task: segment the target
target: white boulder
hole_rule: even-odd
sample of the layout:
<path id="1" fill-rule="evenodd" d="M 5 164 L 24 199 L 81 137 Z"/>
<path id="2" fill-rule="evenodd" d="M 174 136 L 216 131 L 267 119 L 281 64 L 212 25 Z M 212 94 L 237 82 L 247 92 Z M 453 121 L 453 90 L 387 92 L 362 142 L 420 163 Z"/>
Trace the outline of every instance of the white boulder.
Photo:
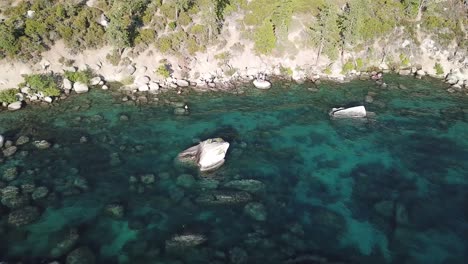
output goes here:
<path id="1" fill-rule="evenodd" d="M 158 91 L 160 88 L 159 84 L 155 82 L 151 82 L 149 85 L 149 90 L 152 91 Z"/>
<path id="2" fill-rule="evenodd" d="M 151 79 L 147 76 L 139 76 L 141 77 L 137 77 L 135 81 L 135 84 L 139 86 L 140 85 L 144 85 L 149 84 L 150 80 Z"/>
<path id="3" fill-rule="evenodd" d="M 66 78 L 64 78 L 63 81 L 63 89 L 67 90 L 71 90 L 73 86 L 72 87 L 72 82 Z"/>
<path id="4" fill-rule="evenodd" d="M 98 76 L 93 78 L 90 80 L 90 85 L 94 86 L 99 85 L 99 84 L 102 80 L 101 77 Z"/>
<path id="5" fill-rule="evenodd" d="M 75 82 L 77 83 L 74 83 L 73 87 L 76 93 L 80 94 L 81 93 L 85 93 L 89 91 L 89 87 L 85 84 L 80 82 Z"/>
<path id="6" fill-rule="evenodd" d="M 334 117 L 335 118 L 363 118 L 367 116 L 367 114 L 366 110 L 364 106 L 355 106 L 357 107 L 346 108 L 340 107 L 342 108 L 333 108 L 331 112 L 330 111 L 330 116 Z"/>
<path id="7" fill-rule="evenodd" d="M 225 161 L 225 156 L 228 149 L 230 145 L 229 143 L 220 138 L 215 138 L 206 140 L 197 145 L 190 148 L 184 151 L 178 155 L 178 160 L 184 163 L 194 163 L 200 167 L 200 171 L 208 171 L 216 169 L 223 165 Z"/>
<path id="8" fill-rule="evenodd" d="M 106 85 L 103 85 L 102 88 L 102 90 L 107 90 L 110 88 Z"/>
<path id="9" fill-rule="evenodd" d="M 4 142 L 4 138 L 1 134 L 0 136 L 0 148 L 3 147 Z"/>
<path id="10" fill-rule="evenodd" d="M 271 84 L 270 82 L 266 80 L 257 79 L 253 81 L 254 86 L 259 89 L 269 89 L 271 88 Z"/>
<path id="11" fill-rule="evenodd" d="M 10 103 L 8 106 L 8 110 L 13 111 L 21 109 L 22 105 L 22 102 L 18 101 L 16 102 Z"/>
<path id="12" fill-rule="evenodd" d="M 47 96 L 46 98 L 45 96 L 43 100 L 48 103 L 52 103 L 53 99 L 51 97 Z"/>
<path id="13" fill-rule="evenodd" d="M 144 85 L 140 85 L 138 88 L 138 91 L 143 92 L 149 91 L 149 86 L 146 84 L 142 84 Z"/>
<path id="14" fill-rule="evenodd" d="M 182 87 L 187 87 L 189 86 L 189 82 L 185 80 L 177 80 L 177 83 L 176 81 L 177 86 Z"/>

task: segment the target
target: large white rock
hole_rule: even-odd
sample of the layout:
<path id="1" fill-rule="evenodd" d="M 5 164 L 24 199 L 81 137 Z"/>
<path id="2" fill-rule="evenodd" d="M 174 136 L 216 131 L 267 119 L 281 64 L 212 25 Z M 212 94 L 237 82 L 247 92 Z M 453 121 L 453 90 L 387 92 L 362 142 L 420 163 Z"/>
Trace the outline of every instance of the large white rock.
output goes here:
<path id="1" fill-rule="evenodd" d="M 0 148 L 3 147 L 4 142 L 4 138 L 1 134 L 0 136 Z"/>
<path id="2" fill-rule="evenodd" d="M 85 93 L 89 91 L 89 87 L 85 84 L 80 82 L 75 82 L 77 83 L 74 83 L 73 87 L 76 93 L 80 94 L 81 93 Z"/>
<path id="3" fill-rule="evenodd" d="M 366 110 L 364 106 L 355 106 L 357 107 L 345 108 L 333 108 L 331 112 L 330 113 L 331 116 L 335 118 L 363 118 L 367 116 L 367 114 Z"/>
<path id="4" fill-rule="evenodd" d="M 178 160 L 184 163 L 194 163 L 200 167 L 200 171 L 208 171 L 216 169 L 223 165 L 225 161 L 225 156 L 230 144 L 222 139 L 220 138 L 215 138 L 206 140 L 197 145 L 190 148 L 184 151 L 178 155 Z"/>
<path id="5" fill-rule="evenodd" d="M 269 81 L 257 79 L 253 81 L 254 86 L 259 89 L 267 89 L 271 88 L 271 83 Z"/>
<path id="6" fill-rule="evenodd" d="M 101 77 L 98 76 L 93 78 L 90 80 L 90 85 L 97 86 L 95 85 L 100 85 L 98 84 L 102 81 Z"/>
<path id="7" fill-rule="evenodd" d="M 155 82 L 151 82 L 149 85 L 149 90 L 152 91 L 158 91 L 160 88 L 159 84 Z"/>
<path id="8" fill-rule="evenodd" d="M 138 88 L 138 91 L 143 92 L 149 91 L 149 86 L 146 84 L 142 84 L 144 85 L 140 85 Z"/>
<path id="9" fill-rule="evenodd" d="M 63 89 L 67 90 L 71 90 L 73 86 L 72 87 L 72 82 L 66 78 L 64 78 L 63 81 Z"/>
<path id="10" fill-rule="evenodd" d="M 135 79 L 135 84 L 139 86 L 142 85 L 146 85 L 150 83 L 150 78 L 147 76 L 140 76 Z"/>
<path id="11" fill-rule="evenodd" d="M 8 110 L 14 111 L 17 110 L 21 109 L 22 105 L 22 102 L 18 101 L 16 102 L 10 103 L 8 106 Z"/>
<path id="12" fill-rule="evenodd" d="M 177 83 L 176 81 L 177 86 L 182 87 L 187 87 L 189 86 L 189 82 L 185 80 L 177 80 Z"/>

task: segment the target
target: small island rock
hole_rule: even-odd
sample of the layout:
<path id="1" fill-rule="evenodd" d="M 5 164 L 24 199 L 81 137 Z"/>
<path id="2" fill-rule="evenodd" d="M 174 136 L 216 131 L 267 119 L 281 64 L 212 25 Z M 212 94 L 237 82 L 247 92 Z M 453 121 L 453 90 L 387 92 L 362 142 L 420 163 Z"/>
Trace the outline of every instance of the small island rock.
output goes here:
<path id="1" fill-rule="evenodd" d="M 184 151 L 178 155 L 178 160 L 184 163 L 194 163 L 198 165 L 201 171 L 208 171 L 216 169 L 223 165 L 225 161 L 225 156 L 230 144 L 222 139 L 220 138 L 206 140 L 197 145 L 190 148 Z"/>
<path id="2" fill-rule="evenodd" d="M 344 108 L 333 108 L 331 112 L 330 111 L 330 116 L 334 117 L 335 118 L 363 118 L 367 116 L 367 114 L 366 110 L 364 106 L 356 106 L 358 107 Z"/>

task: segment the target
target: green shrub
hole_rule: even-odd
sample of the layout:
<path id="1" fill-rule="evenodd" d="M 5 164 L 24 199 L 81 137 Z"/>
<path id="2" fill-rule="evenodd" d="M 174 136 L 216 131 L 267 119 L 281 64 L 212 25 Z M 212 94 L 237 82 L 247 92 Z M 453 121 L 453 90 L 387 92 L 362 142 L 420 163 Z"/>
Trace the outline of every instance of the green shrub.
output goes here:
<path id="1" fill-rule="evenodd" d="M 184 12 L 180 14 L 178 19 L 178 23 L 182 26 L 188 26 L 192 21 L 191 17 L 186 13 Z"/>
<path id="2" fill-rule="evenodd" d="M 118 66 L 119 62 L 120 64 L 121 57 L 120 52 L 119 54 L 118 50 L 113 50 L 112 52 L 106 55 L 106 60 L 114 66 Z"/>
<path id="3" fill-rule="evenodd" d="M 93 78 L 93 74 L 92 70 L 88 69 L 86 69 L 86 70 L 74 72 L 70 71 L 65 71 L 64 76 L 68 79 L 73 82 L 80 82 L 85 84 L 89 84 L 90 79 Z"/>
<path id="4" fill-rule="evenodd" d="M 135 40 L 135 44 L 137 44 L 144 43 L 148 45 L 148 44 L 153 43 L 156 37 L 156 32 L 152 29 L 143 29 L 141 30 L 140 30 L 138 35 Z"/>
<path id="5" fill-rule="evenodd" d="M 168 25 L 171 30 L 175 30 L 177 26 L 177 23 L 174 21 L 173 21 L 168 24 Z"/>
<path id="6" fill-rule="evenodd" d="M 400 54 L 400 60 L 403 67 L 406 67 L 410 65 L 410 61 L 408 57 L 403 54 Z"/>
<path id="7" fill-rule="evenodd" d="M 133 84 L 134 80 L 134 77 L 133 76 L 129 76 L 127 77 L 122 80 L 121 81 L 122 84 L 125 85 L 129 85 Z"/>
<path id="8" fill-rule="evenodd" d="M 291 68 L 287 67 L 280 66 L 280 74 L 283 76 L 287 76 L 291 77 L 293 74 L 293 70 Z"/>
<path id="9" fill-rule="evenodd" d="M 9 104 L 17 101 L 17 99 L 16 94 L 18 93 L 18 89 L 7 89 L 9 90 L 0 91 L 0 103 L 5 103 Z"/>
<path id="10" fill-rule="evenodd" d="M 168 65 L 162 64 L 164 65 L 161 65 L 157 68 L 156 73 L 161 76 L 165 78 L 171 77 L 170 76 L 170 72 L 167 66 Z"/>
<path id="11" fill-rule="evenodd" d="M 363 59 L 359 58 L 357 59 L 356 60 L 356 69 L 360 70 L 363 69 L 364 65 L 364 63 Z"/>
<path id="12" fill-rule="evenodd" d="M 444 70 L 441 64 L 439 63 L 435 63 L 434 69 L 436 70 L 436 74 L 438 75 L 442 75 L 444 74 Z"/>
<path id="13" fill-rule="evenodd" d="M 262 26 L 258 27 L 255 32 L 253 38 L 254 38 L 255 46 L 255 51 L 260 54 L 270 54 L 276 46 L 276 41 L 277 41 L 276 37 L 274 33 L 274 28 L 273 24 L 269 21 L 265 20 Z"/>
<path id="14" fill-rule="evenodd" d="M 163 53 L 169 53 L 172 49 L 172 40 L 171 38 L 167 36 L 163 36 L 158 39 L 157 46 L 158 50 Z"/>
<path id="15" fill-rule="evenodd" d="M 53 75 L 39 74 L 35 74 L 31 75 L 26 75 L 24 78 L 26 83 L 29 84 L 30 88 L 38 92 L 42 92 L 45 96 L 58 96 L 60 95 L 60 91 L 56 82 L 56 80 Z"/>
<path id="16" fill-rule="evenodd" d="M 328 75 L 331 75 L 332 73 L 331 67 L 329 66 L 325 68 L 323 72 Z"/>
<path id="17" fill-rule="evenodd" d="M 342 73 L 345 74 L 346 74 L 355 69 L 355 67 L 354 63 L 350 60 L 349 60 L 343 65 L 342 69 Z"/>

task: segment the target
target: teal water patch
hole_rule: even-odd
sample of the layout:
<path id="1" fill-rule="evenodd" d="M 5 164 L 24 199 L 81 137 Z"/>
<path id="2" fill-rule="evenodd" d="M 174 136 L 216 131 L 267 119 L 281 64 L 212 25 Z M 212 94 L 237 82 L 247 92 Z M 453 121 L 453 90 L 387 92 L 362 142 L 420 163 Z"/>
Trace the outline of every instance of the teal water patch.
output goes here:
<path id="1" fill-rule="evenodd" d="M 325 258 L 330 262 L 354 263 L 462 263 L 468 258 L 467 197 L 468 116 L 466 96 L 446 93 L 444 84 L 429 79 L 419 80 L 398 76 L 384 76 L 389 88 L 382 89 L 370 81 L 355 81 L 345 84 L 322 82 L 314 92 L 307 90 L 315 84 L 276 83 L 268 92 L 240 87 L 241 94 L 183 92 L 182 96 L 174 93 L 147 97 L 148 103 L 122 102 L 121 95 L 95 90 L 59 103 L 49 108 L 28 107 L 21 111 L 0 113 L 0 134 L 14 141 L 21 135 L 27 135 L 32 140 L 46 140 L 52 144 L 49 149 L 39 150 L 30 143 L 20 146 L 13 157 L 0 157 L 0 190 L 8 187 L 0 206 L 0 237 L 9 243 L 0 243 L 0 261 L 32 263 L 66 262 L 66 255 L 78 247 L 88 247 L 98 263 L 291 263 Z M 175 162 L 177 154 L 203 140 L 220 136 L 230 143 L 224 166 L 213 172 L 203 173 Z M 332 107 L 362 105 L 376 115 L 364 120 L 331 120 L 328 114 Z M 5 181 L 3 175 L 11 167 L 17 167 L 16 179 Z M 188 104 L 189 115 L 174 115 L 174 107 Z M 35 211 L 15 211 L 27 206 L 34 207 L 39 215 L 27 214 Z M 63 239 L 70 233 L 79 235 L 72 242 Z M 374 103 L 365 102 L 366 95 L 372 95 Z M 61 252 L 60 257 L 50 252 Z"/>

